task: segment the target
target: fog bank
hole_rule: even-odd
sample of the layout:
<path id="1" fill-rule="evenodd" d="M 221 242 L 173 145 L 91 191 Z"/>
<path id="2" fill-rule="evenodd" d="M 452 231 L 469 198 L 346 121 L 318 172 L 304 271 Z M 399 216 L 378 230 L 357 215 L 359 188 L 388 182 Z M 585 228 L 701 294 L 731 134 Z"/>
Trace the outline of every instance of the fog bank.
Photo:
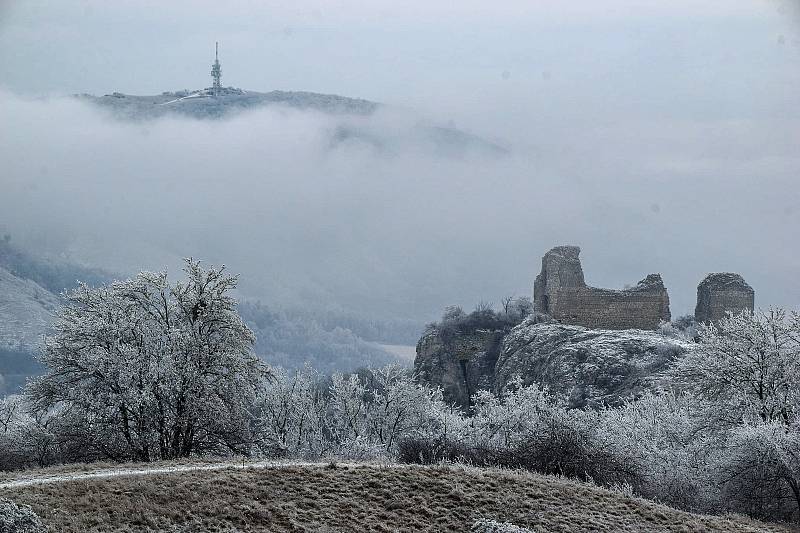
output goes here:
<path id="1" fill-rule="evenodd" d="M 413 133 L 417 117 L 390 108 L 371 117 L 351 118 L 269 107 L 215 122 L 172 118 L 134 123 L 117 121 L 71 98 L 27 99 L 5 92 L 0 93 L 0 121 L 3 125 L 0 231 L 10 233 L 15 242 L 123 273 L 146 269 L 177 268 L 185 255 L 225 264 L 242 275 L 241 292 L 281 306 L 338 308 L 381 317 L 432 318 L 447 304 L 474 305 L 478 300 L 497 301 L 503 294 L 529 295 L 543 253 L 554 244 L 580 244 L 587 281 L 596 286 L 621 287 L 654 272 L 662 273 L 673 303 L 673 316 L 693 311 L 696 284 L 710 271 L 737 271 L 756 288 L 757 305 L 796 305 L 800 298 L 800 256 L 795 235 L 800 222 L 796 126 L 790 121 L 663 119 L 657 124 L 633 117 L 591 128 L 569 129 L 567 124 L 536 124 L 537 133 L 506 131 L 512 153 L 502 158 L 481 153 L 439 154 Z M 331 141 L 340 126 L 369 132 L 393 147 L 391 151 L 359 140 Z"/>

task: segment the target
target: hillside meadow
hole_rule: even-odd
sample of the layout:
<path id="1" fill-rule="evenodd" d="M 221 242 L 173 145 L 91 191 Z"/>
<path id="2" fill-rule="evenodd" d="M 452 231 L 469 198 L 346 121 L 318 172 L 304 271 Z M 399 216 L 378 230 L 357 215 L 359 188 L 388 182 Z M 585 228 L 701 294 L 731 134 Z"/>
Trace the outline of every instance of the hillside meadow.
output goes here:
<path id="1" fill-rule="evenodd" d="M 512 523 L 539 532 L 586 532 L 590 531 L 669 532 L 709 531 L 766 532 L 794 531 L 789 526 L 763 523 L 735 515 L 721 517 L 691 514 L 618 492 L 567 479 L 516 471 L 455 466 L 429 466 L 378 464 L 319 464 L 240 465 L 210 470 L 185 465 L 181 471 L 129 474 L 140 467 L 122 467 L 122 476 L 106 470 L 107 477 L 80 478 L 81 470 L 67 470 L 75 479 L 51 479 L 59 470 L 22 473 L 0 485 L 0 498 L 9 498 L 31 506 L 53 532 L 232 532 L 468 531 L 475 521 L 482 518 Z M 13 479 L 35 480 L 39 475 L 51 477 L 48 482 L 8 487 Z"/>

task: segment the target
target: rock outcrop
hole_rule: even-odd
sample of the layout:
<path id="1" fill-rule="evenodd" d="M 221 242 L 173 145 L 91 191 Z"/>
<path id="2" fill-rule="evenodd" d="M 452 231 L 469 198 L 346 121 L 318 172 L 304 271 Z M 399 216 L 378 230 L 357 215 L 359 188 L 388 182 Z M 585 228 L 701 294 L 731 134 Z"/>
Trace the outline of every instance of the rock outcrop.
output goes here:
<path id="1" fill-rule="evenodd" d="M 509 332 L 484 330 L 447 336 L 437 329 L 430 329 L 418 343 L 415 369 L 422 381 L 430 385 L 442 387 L 445 399 L 467 408 L 470 395 L 479 390 L 490 390 L 499 394 L 512 380 L 519 379 L 525 385 L 536 383 L 545 385 L 553 391 L 566 397 L 571 407 L 596 407 L 616 404 L 628 397 L 640 395 L 643 391 L 657 387 L 670 362 L 693 348 L 694 344 L 667 337 L 658 332 L 641 330 L 597 330 L 550 321 L 542 322 L 543 316 L 530 317 Z"/>
<path id="2" fill-rule="evenodd" d="M 516 376 L 526 385 L 534 383 L 545 385 L 552 391 L 567 397 L 570 407 L 594 407 L 617 404 L 625 398 L 640 395 L 643 391 L 657 387 L 669 363 L 693 348 L 693 344 L 666 337 L 658 332 L 639 330 L 597 330 L 576 326 L 553 323 L 536 324 L 528 320 L 515 328 L 505 337 L 493 378 L 494 392 L 499 392 Z"/>
<path id="3" fill-rule="evenodd" d="M 737 313 L 745 310 L 754 311 L 754 290 L 744 279 L 741 275 L 733 273 L 710 273 L 702 280 L 697 289 L 697 302 L 695 310 L 695 319 L 699 322 L 715 322 L 725 317 L 728 312 Z"/>
<path id="4" fill-rule="evenodd" d="M 451 332 L 445 328 L 437 327 L 428 330 L 418 342 L 414 368 L 421 381 L 442 388 L 445 398 L 449 401 L 466 408 L 469 404 L 471 396 L 478 390 L 492 390 L 495 364 L 499 355 L 505 331 L 480 329 L 466 332 Z"/>
<path id="5" fill-rule="evenodd" d="M 423 382 L 443 388 L 446 399 L 466 407 L 472 394 L 481 389 L 499 393 L 513 380 L 519 379 L 525 385 L 539 383 L 568 398 L 570 407 L 595 407 L 614 404 L 659 386 L 669 363 L 697 346 L 693 341 L 677 339 L 657 331 L 661 323 L 670 321 L 669 297 L 660 274 L 650 274 L 633 288 L 622 290 L 599 289 L 586 285 L 577 246 L 560 246 L 547 251 L 542 260 L 542 268 L 534 283 L 534 313 L 520 324 L 494 330 L 472 329 L 468 331 L 442 325 L 429 329 L 417 345 L 415 369 Z M 709 274 L 698 287 L 696 318 L 698 322 L 716 321 L 730 313 L 754 308 L 754 291 L 738 273 Z"/>
<path id="6" fill-rule="evenodd" d="M 579 258 L 580 248 L 576 246 L 559 246 L 548 251 L 542 259 L 542 269 L 534 283 L 534 305 L 538 312 L 548 314 L 560 323 L 603 329 L 657 329 L 660 323 L 670 320 L 669 297 L 660 274 L 650 274 L 633 288 L 622 290 L 603 289 L 587 286 Z"/>

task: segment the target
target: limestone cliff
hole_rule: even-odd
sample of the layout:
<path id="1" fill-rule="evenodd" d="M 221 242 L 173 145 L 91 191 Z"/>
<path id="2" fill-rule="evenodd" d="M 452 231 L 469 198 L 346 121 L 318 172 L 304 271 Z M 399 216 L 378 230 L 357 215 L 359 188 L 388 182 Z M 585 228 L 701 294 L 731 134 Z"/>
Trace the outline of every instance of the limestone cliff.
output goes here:
<path id="1" fill-rule="evenodd" d="M 470 396 L 478 390 L 492 390 L 495 364 L 500 353 L 501 343 L 506 331 L 501 330 L 481 329 L 464 332 L 452 332 L 442 328 L 429 328 L 418 342 L 414 368 L 421 381 L 442 388 L 446 399 L 463 407 L 468 407 Z"/>
<path id="2" fill-rule="evenodd" d="M 597 407 L 604 404 L 613 405 L 627 397 L 640 395 L 643 391 L 657 387 L 669 363 L 692 348 L 694 344 L 667 337 L 657 332 L 640 330 L 597 330 L 576 326 L 552 323 L 538 324 L 526 321 L 511 331 L 505 338 L 495 369 L 493 380 L 495 392 L 499 392 L 516 375 L 526 384 L 538 383 L 546 385 L 553 391 L 567 397 L 571 407 Z"/>
<path id="3" fill-rule="evenodd" d="M 418 343 L 415 369 L 424 383 L 442 387 L 446 399 L 462 406 L 468 406 L 468 396 L 481 389 L 499 392 L 513 379 L 519 377 L 524 384 L 539 383 L 568 398 L 571 407 L 597 407 L 604 404 L 615 404 L 627 397 L 639 395 L 644 391 L 658 386 L 669 362 L 693 348 L 693 344 L 667 337 L 657 332 L 640 330 L 597 330 L 542 320 L 542 315 L 529 318 L 509 331 L 495 330 L 482 330 L 445 335 L 437 328 L 430 329 Z"/>

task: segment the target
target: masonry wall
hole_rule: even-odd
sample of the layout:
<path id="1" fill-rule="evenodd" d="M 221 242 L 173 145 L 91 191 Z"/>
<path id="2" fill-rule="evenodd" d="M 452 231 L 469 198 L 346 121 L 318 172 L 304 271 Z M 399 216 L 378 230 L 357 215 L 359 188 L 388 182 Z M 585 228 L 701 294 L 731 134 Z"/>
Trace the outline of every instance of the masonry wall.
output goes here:
<path id="1" fill-rule="evenodd" d="M 728 312 L 736 314 L 744 310 L 754 310 L 754 291 L 740 275 L 732 273 L 715 273 L 709 275 L 698 285 L 697 298 L 697 304 L 695 310 L 695 317 L 698 322 L 715 322 L 725 317 Z"/>
<path id="2" fill-rule="evenodd" d="M 543 258 L 542 269 L 534 284 L 534 301 L 537 311 L 545 313 L 563 323 L 601 329 L 657 329 L 661 321 L 670 321 L 669 298 L 660 275 L 656 274 L 649 275 L 632 289 L 618 290 L 595 288 L 586 285 L 579 258 L 580 248 L 572 246 L 562 246 L 551 249 Z"/>
<path id="3" fill-rule="evenodd" d="M 551 306 L 549 314 L 559 322 L 599 329 L 637 329 L 656 330 L 661 322 L 670 320 L 669 303 L 666 291 L 617 291 L 588 287 L 580 289 L 562 289 L 557 291 L 557 301 Z"/>

